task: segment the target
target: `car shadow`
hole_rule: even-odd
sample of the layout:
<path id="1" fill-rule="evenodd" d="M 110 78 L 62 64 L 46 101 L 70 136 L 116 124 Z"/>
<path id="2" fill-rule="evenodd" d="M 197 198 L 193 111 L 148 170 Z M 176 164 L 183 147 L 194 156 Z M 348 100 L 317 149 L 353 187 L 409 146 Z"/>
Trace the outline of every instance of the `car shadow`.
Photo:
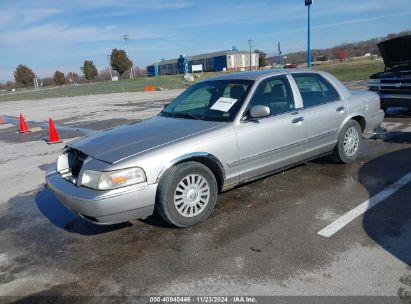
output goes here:
<path id="1" fill-rule="evenodd" d="M 411 195 L 411 185 L 409 183 L 366 212 L 363 217 L 363 227 L 368 236 L 388 252 L 406 264 L 411 265 L 411 202 L 409 198 Z M 367 189 L 370 198 L 391 185 L 407 174 L 411 172 L 411 148 L 407 148 L 385 154 L 367 162 L 360 169 L 358 177 L 359 182 Z M 411 133 L 407 133 L 408 137 L 411 138 Z"/>
<path id="2" fill-rule="evenodd" d="M 125 228 L 133 226 L 130 222 L 112 225 L 98 225 L 88 222 L 72 212 L 63 205 L 46 186 L 35 195 L 35 203 L 39 211 L 48 219 L 50 223 L 59 228 L 69 232 L 84 235 L 94 235 L 101 234 Z"/>
<path id="3" fill-rule="evenodd" d="M 179 228 L 170 224 L 164 220 L 155 212 L 154 213 L 154 214 L 148 217 L 143 219 L 139 219 L 139 221 L 147 225 L 156 227 L 174 229 L 179 229 Z"/>
<path id="4" fill-rule="evenodd" d="M 405 128 L 409 129 L 411 122 L 409 119 L 411 118 L 411 109 L 404 108 L 398 107 L 391 107 L 386 110 L 385 115 L 385 123 L 400 123 L 400 128 L 396 128 L 381 135 L 380 135 L 379 139 L 380 139 L 386 142 L 397 143 L 411 143 L 411 136 L 408 136 L 407 129 L 405 132 L 401 130 Z"/>

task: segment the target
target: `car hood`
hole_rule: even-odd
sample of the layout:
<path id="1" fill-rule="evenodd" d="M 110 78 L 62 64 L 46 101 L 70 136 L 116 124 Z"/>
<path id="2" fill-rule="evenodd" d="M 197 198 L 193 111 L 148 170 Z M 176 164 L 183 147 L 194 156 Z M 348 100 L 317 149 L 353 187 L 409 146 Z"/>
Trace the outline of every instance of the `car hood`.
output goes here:
<path id="1" fill-rule="evenodd" d="M 386 40 L 377 44 L 386 67 L 391 67 L 398 64 L 402 63 L 411 62 L 411 35 L 407 35 L 398 37 Z"/>
<path id="2" fill-rule="evenodd" d="M 91 157 L 110 163 L 114 163 L 141 153 L 190 136 L 212 129 L 224 124 L 223 122 L 207 121 L 188 119 L 163 117 L 158 116 L 150 119 L 121 126 L 92 134 L 71 142 L 68 147 L 79 150 Z"/>

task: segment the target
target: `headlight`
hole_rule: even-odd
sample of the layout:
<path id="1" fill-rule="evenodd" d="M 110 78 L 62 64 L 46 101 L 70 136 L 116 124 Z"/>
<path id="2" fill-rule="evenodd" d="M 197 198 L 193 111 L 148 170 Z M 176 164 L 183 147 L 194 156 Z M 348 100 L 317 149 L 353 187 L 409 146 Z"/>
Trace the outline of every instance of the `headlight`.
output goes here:
<path id="1" fill-rule="evenodd" d="M 95 189 L 100 190 L 109 190 L 119 188 L 136 184 L 141 183 L 146 181 L 146 177 L 143 169 L 137 167 L 133 168 L 126 169 L 107 172 L 101 172 L 90 170 L 85 170 L 82 176 L 81 181 L 81 185 L 86 187 Z"/>
<path id="2" fill-rule="evenodd" d="M 368 82 L 368 84 L 378 84 L 382 81 L 379 79 L 369 79 Z"/>

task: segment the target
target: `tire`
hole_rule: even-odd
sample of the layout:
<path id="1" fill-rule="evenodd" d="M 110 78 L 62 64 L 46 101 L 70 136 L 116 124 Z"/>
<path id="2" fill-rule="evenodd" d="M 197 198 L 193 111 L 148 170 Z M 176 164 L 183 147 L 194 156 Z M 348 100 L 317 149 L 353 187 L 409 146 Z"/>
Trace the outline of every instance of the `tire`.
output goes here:
<path id="1" fill-rule="evenodd" d="M 199 223 L 208 217 L 211 213 L 216 203 L 218 194 L 218 187 L 216 179 L 214 175 L 209 168 L 200 163 L 191 161 L 179 164 L 167 170 L 161 179 L 158 188 L 155 208 L 157 213 L 167 222 L 177 227 L 187 227 Z"/>
<path id="2" fill-rule="evenodd" d="M 354 162 L 358 156 L 363 143 L 362 130 L 358 122 L 354 120 L 349 120 L 346 124 L 342 129 L 338 137 L 338 141 L 333 151 L 332 156 L 333 160 L 339 163 L 343 163 L 348 164 Z"/>

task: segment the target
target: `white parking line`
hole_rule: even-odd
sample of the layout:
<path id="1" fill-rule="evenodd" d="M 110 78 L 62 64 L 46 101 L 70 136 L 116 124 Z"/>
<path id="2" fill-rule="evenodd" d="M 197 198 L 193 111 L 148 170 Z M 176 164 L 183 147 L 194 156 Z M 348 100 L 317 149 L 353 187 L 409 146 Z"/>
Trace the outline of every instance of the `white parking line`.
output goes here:
<path id="1" fill-rule="evenodd" d="M 404 133 L 408 133 L 411 132 L 411 127 L 406 127 L 406 128 L 398 130 L 398 132 Z"/>
<path id="2" fill-rule="evenodd" d="M 330 237 L 352 221 L 359 216 L 375 206 L 381 202 L 411 181 L 411 171 L 409 173 L 390 186 L 380 192 L 371 198 L 367 200 L 355 208 L 346 213 L 342 216 L 318 232 L 319 235 L 326 237 Z"/>

